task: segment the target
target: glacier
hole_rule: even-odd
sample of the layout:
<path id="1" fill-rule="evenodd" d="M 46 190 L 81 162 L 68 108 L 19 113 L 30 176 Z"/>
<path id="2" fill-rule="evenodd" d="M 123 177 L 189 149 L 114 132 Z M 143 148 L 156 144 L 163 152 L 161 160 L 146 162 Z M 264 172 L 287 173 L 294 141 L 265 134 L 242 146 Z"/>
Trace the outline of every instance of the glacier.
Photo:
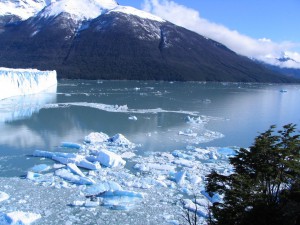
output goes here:
<path id="1" fill-rule="evenodd" d="M 36 69 L 19 69 L 1 68 L 0 66 L 0 100 L 16 96 L 19 96 L 39 93 L 52 87 L 57 85 L 57 74 L 55 70 L 51 71 L 40 71 Z"/>

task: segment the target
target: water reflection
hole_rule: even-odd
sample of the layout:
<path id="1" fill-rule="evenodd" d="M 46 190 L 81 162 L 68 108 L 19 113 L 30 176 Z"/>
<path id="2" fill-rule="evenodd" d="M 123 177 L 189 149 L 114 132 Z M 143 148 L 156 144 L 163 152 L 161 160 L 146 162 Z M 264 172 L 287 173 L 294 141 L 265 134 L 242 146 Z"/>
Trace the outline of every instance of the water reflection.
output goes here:
<path id="1" fill-rule="evenodd" d="M 40 109 L 45 105 L 51 103 L 56 103 L 56 98 L 57 86 L 53 86 L 44 92 L 37 94 L 21 96 L 18 96 L 2 100 L 0 100 L 0 123 L 2 123 L 19 120 L 29 118 L 35 113 L 39 112 Z"/>
<path id="2" fill-rule="evenodd" d="M 39 145 L 43 143 L 43 141 L 38 132 L 30 129 L 26 124 L 22 124 L 17 127 L 12 123 L 16 121 L 20 121 L 31 118 L 35 114 L 36 114 L 47 104 L 52 103 L 56 103 L 56 97 L 57 87 L 53 86 L 44 92 L 37 94 L 21 96 L 18 96 L 6 99 L 0 101 L 0 145 L 4 145 L 16 148 L 27 148 L 32 146 Z"/>

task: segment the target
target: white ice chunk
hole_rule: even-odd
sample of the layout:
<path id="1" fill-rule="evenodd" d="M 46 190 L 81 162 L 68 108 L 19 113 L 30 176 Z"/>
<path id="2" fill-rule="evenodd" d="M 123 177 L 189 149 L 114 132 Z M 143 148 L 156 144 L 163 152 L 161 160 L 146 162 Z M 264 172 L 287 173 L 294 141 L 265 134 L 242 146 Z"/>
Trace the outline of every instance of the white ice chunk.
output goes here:
<path id="1" fill-rule="evenodd" d="M 95 184 L 94 184 L 88 187 L 84 190 L 84 192 L 87 196 L 103 194 L 104 192 L 111 191 L 109 192 L 119 191 L 123 190 L 121 186 L 117 183 L 112 181 L 105 181 L 107 182 L 103 182 Z"/>
<path id="2" fill-rule="evenodd" d="M 154 170 L 159 171 L 162 173 L 167 173 L 173 171 L 175 171 L 176 167 L 176 166 L 166 164 L 152 163 L 144 163 L 142 164 L 136 164 L 134 167 L 134 168 L 145 172 Z"/>
<path id="3" fill-rule="evenodd" d="M 38 164 L 40 165 L 36 165 L 30 169 L 32 171 L 36 173 L 43 172 L 48 170 L 52 168 L 48 165 L 44 164 Z"/>
<path id="4" fill-rule="evenodd" d="M 136 120 L 138 120 L 136 116 L 131 116 L 127 118 L 130 120 L 138 121 Z"/>
<path id="5" fill-rule="evenodd" d="M 193 168 L 195 163 L 192 161 L 191 161 L 184 159 L 177 159 L 176 161 L 175 159 L 173 163 L 178 165 L 186 167 Z"/>
<path id="6" fill-rule="evenodd" d="M 195 157 L 181 152 L 182 151 L 176 150 L 172 152 L 172 155 L 176 157 L 185 159 L 190 160 L 195 160 Z"/>
<path id="7" fill-rule="evenodd" d="M 0 202 L 4 201 L 8 199 L 9 199 L 9 195 L 7 193 L 0 191 Z"/>
<path id="8" fill-rule="evenodd" d="M 80 185 L 90 185 L 95 183 L 96 182 L 91 179 L 86 177 L 81 177 L 77 175 L 75 175 L 68 170 L 66 169 L 60 169 L 56 171 L 55 170 L 55 175 L 56 175 L 72 183 Z"/>
<path id="9" fill-rule="evenodd" d="M 110 151 L 103 149 L 104 150 L 100 150 L 97 157 L 97 161 L 101 162 L 99 163 L 107 167 L 124 167 L 126 163 L 120 156 Z"/>
<path id="10" fill-rule="evenodd" d="M 100 164 L 96 162 L 96 163 L 89 162 L 85 157 L 77 154 L 71 153 L 52 152 L 36 150 L 33 154 L 33 156 L 38 157 L 43 157 L 52 159 L 66 165 L 66 164 L 70 163 L 74 163 L 78 166 L 86 169 L 93 170 L 97 170 L 101 168 Z"/>
<path id="11" fill-rule="evenodd" d="M 83 157 L 78 155 L 74 158 L 67 158 L 55 156 L 52 157 L 52 159 L 66 165 L 69 163 L 73 163 L 80 167 L 91 170 L 97 170 L 101 169 L 99 162 L 93 162 L 95 163 L 90 162 Z"/>
<path id="12" fill-rule="evenodd" d="M 107 134 L 100 132 L 101 133 L 95 132 L 90 133 L 88 136 L 86 136 L 84 140 L 85 140 L 86 143 L 90 143 L 92 144 L 97 143 L 101 143 L 106 141 L 110 138 L 109 137 Z"/>
<path id="13" fill-rule="evenodd" d="M 215 160 L 219 159 L 218 158 L 215 152 L 213 151 L 212 150 L 209 154 L 209 159 Z"/>
<path id="14" fill-rule="evenodd" d="M 107 140 L 110 142 L 114 145 L 126 147 L 131 147 L 135 145 L 129 141 L 124 135 L 121 134 L 117 134 Z"/>
<path id="15" fill-rule="evenodd" d="M 85 176 L 79 168 L 73 163 L 68 163 L 67 166 L 70 170 L 72 172 L 77 175 L 82 176 L 80 177 L 85 177 Z"/>
<path id="16" fill-rule="evenodd" d="M 186 171 L 181 171 L 177 172 L 174 176 L 176 183 L 181 186 L 185 183 L 186 173 Z"/>
<path id="17" fill-rule="evenodd" d="M 55 180 L 54 179 L 52 174 L 45 174 L 45 175 L 29 171 L 28 170 L 26 178 L 32 181 L 41 183 L 43 182 L 47 182 L 51 183 Z"/>
<path id="18" fill-rule="evenodd" d="M 195 212 L 196 212 L 198 216 L 205 217 L 207 217 L 208 213 L 207 206 L 206 207 L 201 205 L 195 204 L 192 200 L 188 199 L 185 199 L 184 202 L 184 208 L 190 211 Z"/>
<path id="19" fill-rule="evenodd" d="M 197 135 L 197 133 L 195 133 L 190 129 L 188 129 L 184 131 L 179 131 L 179 133 L 177 134 L 186 136 L 191 137 L 196 137 Z"/>
<path id="20" fill-rule="evenodd" d="M 28 225 L 32 223 L 41 218 L 41 215 L 39 214 L 27 212 L 17 211 L 13 211 L 15 212 L 5 213 L 0 213 L 0 224 L 3 225 Z"/>
<path id="21" fill-rule="evenodd" d="M 41 92 L 53 86 L 57 86 L 57 76 L 56 71 L 41 71 L 34 69 L 17 69 L 1 68 L 0 66 L 0 100 L 3 99 L 15 96 L 23 95 L 34 94 Z"/>
<path id="22" fill-rule="evenodd" d="M 187 123 L 196 124 L 201 124 L 205 122 L 199 117 L 195 117 L 187 116 L 185 119 L 185 120 Z"/>
<path id="23" fill-rule="evenodd" d="M 202 182 L 202 178 L 196 175 L 192 175 L 192 177 L 191 175 L 189 179 L 191 183 L 191 184 L 196 185 Z"/>

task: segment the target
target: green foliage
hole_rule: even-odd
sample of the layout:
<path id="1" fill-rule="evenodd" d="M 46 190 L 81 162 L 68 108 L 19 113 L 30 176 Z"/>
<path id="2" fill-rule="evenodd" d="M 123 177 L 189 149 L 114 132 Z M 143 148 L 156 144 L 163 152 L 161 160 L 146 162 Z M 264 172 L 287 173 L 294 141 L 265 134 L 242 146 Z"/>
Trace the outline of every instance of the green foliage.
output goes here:
<path id="1" fill-rule="evenodd" d="M 266 132 L 260 134 L 255 140 L 254 144 L 248 149 L 241 148 L 237 153 L 230 161 L 234 168 L 234 173 L 228 176 L 221 175 L 214 171 L 206 177 L 207 183 L 206 190 L 210 193 L 218 193 L 224 195 L 223 202 L 216 203 L 211 207 L 213 218 L 209 219 L 208 224 L 225 225 L 246 225 L 250 224 L 261 225 L 295 225 L 300 223 L 300 136 L 296 132 L 296 125 L 289 124 L 282 127 L 283 129 L 274 134 L 275 126 L 271 126 Z"/>

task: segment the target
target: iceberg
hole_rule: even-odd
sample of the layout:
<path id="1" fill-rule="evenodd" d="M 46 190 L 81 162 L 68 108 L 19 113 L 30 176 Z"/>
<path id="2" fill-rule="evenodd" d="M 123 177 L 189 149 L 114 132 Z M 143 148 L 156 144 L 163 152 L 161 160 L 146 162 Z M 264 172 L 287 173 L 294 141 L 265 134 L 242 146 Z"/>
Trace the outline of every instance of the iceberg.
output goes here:
<path id="1" fill-rule="evenodd" d="M 126 163 L 120 156 L 110 151 L 104 149 L 100 151 L 96 160 L 100 162 L 101 165 L 108 167 L 124 167 Z"/>
<path id="2" fill-rule="evenodd" d="M 93 132 L 91 133 L 87 136 L 86 136 L 84 140 L 85 140 L 86 143 L 94 144 L 97 143 L 101 143 L 106 141 L 110 138 L 109 137 L 107 134 L 100 132 L 101 133 L 97 132 Z"/>
<path id="3" fill-rule="evenodd" d="M 40 71 L 36 69 L 16 69 L 4 68 L 0 67 L 0 100 L 16 96 L 20 96 L 24 95 L 35 94 L 44 91 L 53 86 L 57 86 L 57 74 L 55 70 L 51 71 Z"/>

